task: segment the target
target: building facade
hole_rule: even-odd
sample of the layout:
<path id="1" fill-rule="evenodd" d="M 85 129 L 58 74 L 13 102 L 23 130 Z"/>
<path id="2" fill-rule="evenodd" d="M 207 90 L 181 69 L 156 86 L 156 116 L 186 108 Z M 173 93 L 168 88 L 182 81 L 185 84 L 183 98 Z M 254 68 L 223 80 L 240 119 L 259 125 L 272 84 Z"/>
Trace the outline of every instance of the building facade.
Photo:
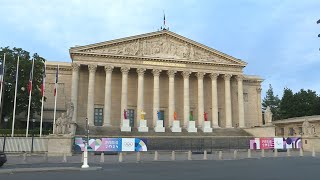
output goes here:
<path id="1" fill-rule="evenodd" d="M 141 112 L 145 112 L 144 118 L 151 132 L 156 125 L 159 111 L 164 127 L 171 127 L 174 120 L 179 120 L 181 128 L 187 128 L 188 122 L 194 120 L 197 128 L 201 129 L 206 119 L 210 122 L 212 128 L 219 128 L 250 127 L 262 125 L 261 98 L 261 78 L 257 76 L 251 76 L 243 74 L 243 68 L 248 64 L 243 61 L 186 38 L 170 31 L 164 30 L 150 33 L 88 45 L 84 46 L 78 46 L 70 48 L 70 56 L 73 63 L 62 63 L 48 62 L 47 67 L 47 83 L 48 89 L 53 90 L 56 68 L 59 63 L 59 71 L 57 117 L 67 109 L 67 103 L 72 102 L 74 107 L 73 120 L 79 127 L 83 127 L 87 117 L 90 126 L 120 129 L 123 122 L 125 109 L 132 128 L 138 128 L 141 117 Z M 49 95 L 45 104 L 46 119 L 53 117 L 54 97 Z"/>

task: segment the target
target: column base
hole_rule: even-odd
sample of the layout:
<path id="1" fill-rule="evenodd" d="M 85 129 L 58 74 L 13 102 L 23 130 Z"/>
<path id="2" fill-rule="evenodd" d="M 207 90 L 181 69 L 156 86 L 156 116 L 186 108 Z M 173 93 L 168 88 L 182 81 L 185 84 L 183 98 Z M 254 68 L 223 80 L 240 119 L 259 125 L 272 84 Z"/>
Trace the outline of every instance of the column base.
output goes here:
<path id="1" fill-rule="evenodd" d="M 210 121 L 205 121 L 203 122 L 202 131 L 205 132 L 212 132 L 212 130 L 211 126 Z"/>
<path id="2" fill-rule="evenodd" d="M 163 126 L 163 120 L 157 120 L 156 123 L 156 127 L 154 129 L 155 132 L 165 132 L 165 128 Z"/>
<path id="3" fill-rule="evenodd" d="M 121 128 L 121 132 L 131 132 L 130 121 L 129 119 L 123 119 Z"/>
<path id="4" fill-rule="evenodd" d="M 227 128 L 233 128 L 235 127 L 229 126 L 224 127 Z"/>
<path id="5" fill-rule="evenodd" d="M 187 131 L 190 132 L 197 132 L 197 128 L 195 126 L 195 121 L 190 121 L 188 122 Z"/>
<path id="6" fill-rule="evenodd" d="M 212 128 L 217 128 L 217 129 L 222 127 L 218 126 L 220 125 L 213 125 Z"/>
<path id="7" fill-rule="evenodd" d="M 178 120 L 173 120 L 173 122 L 172 120 L 173 124 L 171 128 L 171 131 L 174 132 L 182 132 L 180 125 L 180 121 Z"/>
<path id="8" fill-rule="evenodd" d="M 138 131 L 139 132 L 148 132 L 147 121 L 148 120 L 143 120 L 141 119 L 139 124 Z"/>

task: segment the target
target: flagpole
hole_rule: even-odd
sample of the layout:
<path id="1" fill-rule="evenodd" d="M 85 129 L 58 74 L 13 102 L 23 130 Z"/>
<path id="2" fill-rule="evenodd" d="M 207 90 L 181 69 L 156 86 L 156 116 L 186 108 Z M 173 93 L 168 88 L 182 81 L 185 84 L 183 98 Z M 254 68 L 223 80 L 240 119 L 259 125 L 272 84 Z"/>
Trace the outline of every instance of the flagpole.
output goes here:
<path id="1" fill-rule="evenodd" d="M 56 114 L 56 107 L 57 101 L 58 91 L 58 87 L 57 78 L 58 74 L 56 75 L 55 88 L 55 97 L 54 112 L 53 127 L 53 134 L 55 134 L 55 128 Z M 59 70 L 59 64 L 57 67 L 57 74 Z"/>
<path id="2" fill-rule="evenodd" d="M 2 65 L 2 74 L 1 81 L 2 85 L 1 83 L 0 94 L 0 107 L 3 107 L 1 106 L 2 104 L 2 95 L 4 83 L 4 79 L 5 67 L 6 54 L 4 52 L 4 59 Z"/>
<path id="3" fill-rule="evenodd" d="M 31 75 L 32 73 L 31 77 L 32 75 L 31 80 L 31 85 L 30 89 L 31 88 L 29 92 L 29 99 L 28 110 L 27 121 L 26 136 L 27 138 L 28 136 L 29 125 L 30 115 L 30 108 L 31 104 L 32 90 L 32 85 L 33 73 L 34 63 L 34 59 L 32 60 L 32 64 Z"/>
<path id="4" fill-rule="evenodd" d="M 19 55 L 18 57 L 16 71 L 16 77 L 15 82 L 16 80 L 15 89 L 14 103 L 13 114 L 12 128 L 12 132 L 11 137 L 14 137 L 14 134 L 15 120 L 16 104 L 17 92 L 18 83 L 19 67 Z"/>
<path id="5" fill-rule="evenodd" d="M 43 78 L 43 82 L 42 87 L 43 85 L 42 89 L 43 87 L 42 102 L 41 112 L 40 125 L 40 137 L 42 137 L 42 133 L 43 119 L 43 115 L 44 101 L 45 84 L 45 77 L 46 75 L 44 74 Z M 45 60 L 44 67 L 44 71 L 43 73 L 46 73 L 46 62 Z"/>

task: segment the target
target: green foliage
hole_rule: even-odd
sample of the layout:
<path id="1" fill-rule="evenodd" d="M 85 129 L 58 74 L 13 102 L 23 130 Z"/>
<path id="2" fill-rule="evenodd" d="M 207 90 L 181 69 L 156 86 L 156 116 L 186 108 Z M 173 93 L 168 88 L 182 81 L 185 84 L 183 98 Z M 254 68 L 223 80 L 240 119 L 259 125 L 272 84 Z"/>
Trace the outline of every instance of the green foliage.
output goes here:
<path id="1" fill-rule="evenodd" d="M 25 138 L 26 133 L 26 129 L 15 129 L 14 133 L 15 135 L 15 137 L 22 136 L 24 136 Z M 3 135 L 4 135 L 5 132 L 8 135 L 6 136 L 11 136 L 11 134 L 12 130 L 10 129 L 0 129 L 0 134 Z M 47 135 L 52 134 L 52 130 L 43 130 L 42 133 L 42 135 Z M 35 129 L 34 132 L 35 136 L 39 136 L 40 132 L 40 129 Z M 32 135 L 32 131 L 30 128 L 29 131 L 30 136 Z"/>
<path id="2" fill-rule="evenodd" d="M 270 107 L 271 111 L 273 114 L 273 119 L 276 120 L 280 119 L 280 112 L 279 114 L 280 108 L 280 101 L 279 97 L 274 95 L 273 89 L 271 85 L 272 84 L 269 84 L 269 88 L 267 92 L 266 91 L 266 96 L 263 100 L 262 105 L 264 109 L 266 109 L 268 105 Z"/>
<path id="3" fill-rule="evenodd" d="M 30 113 L 32 117 L 36 111 L 40 115 L 41 105 L 41 90 L 40 90 L 43 74 L 43 70 L 45 59 L 41 57 L 36 53 L 31 56 L 29 52 L 24 50 L 20 48 L 15 48 L 11 49 L 8 47 L 0 48 L 0 59 L 3 60 L 4 53 L 6 53 L 5 75 L 4 79 L 5 83 L 5 87 L 3 104 L 2 117 L 6 116 L 10 117 L 10 121 L 12 121 L 14 97 L 15 91 L 15 80 L 16 68 L 18 55 L 20 59 L 19 68 L 17 95 L 17 100 L 16 115 L 24 112 L 27 117 L 28 103 L 29 99 L 28 90 L 28 83 L 30 75 L 32 64 L 32 59 L 34 59 L 33 85 L 32 88 L 32 97 Z M 9 127 L 12 123 L 8 123 Z"/>
<path id="4" fill-rule="evenodd" d="M 315 115 L 319 115 L 320 113 L 320 97 L 317 95 L 315 91 L 310 90 L 304 91 L 306 90 L 302 89 L 298 92 L 294 94 L 293 93 L 291 89 L 285 88 L 284 91 L 280 106 L 281 117 L 284 119 L 294 117 L 298 117 Z"/>

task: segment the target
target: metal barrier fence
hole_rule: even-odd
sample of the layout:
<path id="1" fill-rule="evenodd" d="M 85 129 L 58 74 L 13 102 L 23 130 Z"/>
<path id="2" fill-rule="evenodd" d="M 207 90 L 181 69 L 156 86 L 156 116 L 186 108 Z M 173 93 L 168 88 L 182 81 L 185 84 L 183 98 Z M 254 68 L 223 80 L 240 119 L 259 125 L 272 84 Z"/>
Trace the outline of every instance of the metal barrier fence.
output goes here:
<path id="1" fill-rule="evenodd" d="M 5 147 L 5 152 L 31 152 L 32 144 L 32 137 L 8 137 L 6 138 Z M 48 139 L 46 138 L 34 137 L 33 148 L 33 152 L 47 152 L 48 150 Z M 3 142 L 4 144 L 4 142 L 4 137 L 0 138 L 0 146 L 2 152 Z"/>

